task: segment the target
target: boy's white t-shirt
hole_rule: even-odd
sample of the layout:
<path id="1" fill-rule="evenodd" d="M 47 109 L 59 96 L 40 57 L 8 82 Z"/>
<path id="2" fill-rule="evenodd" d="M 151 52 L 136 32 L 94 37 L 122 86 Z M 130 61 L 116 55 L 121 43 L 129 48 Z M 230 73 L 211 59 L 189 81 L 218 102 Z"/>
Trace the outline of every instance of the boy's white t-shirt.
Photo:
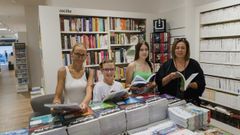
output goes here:
<path id="1" fill-rule="evenodd" d="M 109 85 L 102 81 L 101 82 L 97 82 L 95 86 L 94 85 L 93 94 L 93 102 L 99 102 L 101 101 L 108 95 L 112 92 L 121 91 L 123 88 L 122 84 L 120 82 L 114 81 L 113 85 Z"/>

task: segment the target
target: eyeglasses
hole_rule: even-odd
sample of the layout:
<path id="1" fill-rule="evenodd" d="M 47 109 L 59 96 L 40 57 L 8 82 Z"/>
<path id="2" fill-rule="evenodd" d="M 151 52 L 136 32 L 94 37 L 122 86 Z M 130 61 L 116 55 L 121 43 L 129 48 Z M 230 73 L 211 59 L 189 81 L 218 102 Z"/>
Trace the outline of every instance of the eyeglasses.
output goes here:
<path id="1" fill-rule="evenodd" d="M 115 68 L 103 68 L 102 70 L 106 72 L 114 72 L 115 70 Z"/>
<path id="2" fill-rule="evenodd" d="M 86 56 L 86 54 L 74 53 L 73 54 L 79 58 L 85 58 Z"/>
<path id="3" fill-rule="evenodd" d="M 182 41 L 186 41 L 186 38 L 175 38 L 174 41 L 179 41 L 177 42 Z"/>

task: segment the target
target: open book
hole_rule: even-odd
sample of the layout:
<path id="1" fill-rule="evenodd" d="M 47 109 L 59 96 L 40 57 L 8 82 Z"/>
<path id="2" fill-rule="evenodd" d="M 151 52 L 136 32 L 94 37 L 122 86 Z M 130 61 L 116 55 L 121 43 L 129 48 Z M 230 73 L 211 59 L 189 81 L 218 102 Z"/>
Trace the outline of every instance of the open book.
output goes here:
<path id="1" fill-rule="evenodd" d="M 186 80 L 184 76 L 181 72 L 176 72 L 177 76 L 178 74 L 181 79 L 180 86 L 180 90 L 182 91 L 186 91 L 186 90 L 188 86 L 191 82 L 198 74 L 199 73 L 195 73 L 191 74 L 191 76 Z"/>
<path id="2" fill-rule="evenodd" d="M 126 94 L 128 94 L 128 90 L 124 89 L 120 91 L 113 92 L 106 96 L 103 100 L 103 102 L 112 101 L 112 102 L 116 102 L 123 99 Z"/>
<path id="3" fill-rule="evenodd" d="M 136 87 L 144 87 L 147 83 L 152 82 L 154 81 L 156 74 L 151 74 L 153 75 L 149 76 L 147 80 L 146 80 L 142 77 L 138 75 L 136 75 L 134 79 L 132 81 L 131 86 Z"/>
<path id="4" fill-rule="evenodd" d="M 54 108 L 52 109 L 59 110 L 67 110 L 65 111 L 72 110 L 81 110 L 80 106 L 78 105 L 80 104 L 75 103 L 72 103 L 68 104 L 44 104 L 45 107 Z"/>

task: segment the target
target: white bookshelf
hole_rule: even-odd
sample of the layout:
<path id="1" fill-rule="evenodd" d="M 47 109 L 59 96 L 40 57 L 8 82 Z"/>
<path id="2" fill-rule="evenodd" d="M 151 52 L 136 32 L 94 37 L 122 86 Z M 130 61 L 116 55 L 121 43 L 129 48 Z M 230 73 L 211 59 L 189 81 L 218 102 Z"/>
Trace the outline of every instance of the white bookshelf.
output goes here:
<path id="1" fill-rule="evenodd" d="M 66 53 L 70 54 L 71 47 L 63 47 L 64 36 L 79 36 L 84 35 L 88 36 L 93 35 L 103 35 L 107 38 L 106 42 L 106 46 L 93 48 L 90 47 L 87 49 L 88 55 L 95 52 L 99 52 L 104 51 L 108 53 L 109 57 L 112 55 L 112 50 L 119 48 L 125 48 L 131 47 L 136 44 L 127 43 L 121 44 L 110 44 L 110 35 L 113 33 L 122 33 L 128 35 L 144 35 L 151 30 L 150 28 L 151 20 L 154 16 L 150 14 L 129 12 L 103 10 L 89 9 L 71 8 L 57 7 L 39 6 L 39 20 L 41 36 L 42 62 L 43 73 L 42 78 L 43 87 L 46 92 L 46 94 L 55 92 L 55 90 L 57 79 L 57 71 L 63 64 L 62 55 Z M 96 30 L 92 31 L 89 29 L 87 30 L 71 29 L 71 25 L 69 29 L 62 26 L 62 18 L 72 20 L 70 19 L 87 18 L 104 18 L 104 30 Z M 144 23 L 137 26 L 133 29 L 111 29 L 111 18 L 127 18 L 131 20 L 143 21 Z M 99 62 L 96 63 L 86 64 L 86 67 L 99 68 Z M 119 63 L 130 63 L 125 61 Z M 125 66 L 128 64 L 122 64 L 120 66 Z M 141 26 L 144 30 L 140 29 Z M 52 19 L 46 19 L 50 17 Z M 75 38 L 79 39 L 80 37 Z M 51 63 L 54 61 L 54 64 Z M 65 21 L 65 23 L 69 21 Z"/>
<path id="2" fill-rule="evenodd" d="M 15 71 L 16 77 L 16 81 L 17 83 L 16 88 L 17 92 L 27 92 L 28 90 L 29 77 L 28 72 L 29 74 L 28 70 L 27 53 L 27 48 L 25 44 L 26 43 L 14 43 L 14 52 L 16 60 L 15 59 L 16 67 L 15 65 L 16 69 Z"/>
<path id="3" fill-rule="evenodd" d="M 240 111 L 240 58 L 239 60 L 240 54 L 239 55 L 240 47 L 240 31 L 239 33 L 240 25 L 240 1 L 232 0 L 226 1 L 222 0 L 220 1 L 201 6 L 196 10 L 196 27 L 197 25 L 196 44 L 200 46 L 197 50 L 199 58 L 200 64 L 205 74 L 206 84 L 206 89 L 201 99 L 210 103 L 224 107 L 232 108 L 232 110 Z"/>

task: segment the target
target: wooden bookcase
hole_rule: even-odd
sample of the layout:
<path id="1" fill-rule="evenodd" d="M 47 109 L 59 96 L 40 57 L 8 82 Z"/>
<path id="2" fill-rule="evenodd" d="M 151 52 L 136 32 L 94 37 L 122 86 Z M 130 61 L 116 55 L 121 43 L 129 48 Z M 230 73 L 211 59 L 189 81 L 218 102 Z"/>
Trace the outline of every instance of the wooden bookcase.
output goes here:
<path id="1" fill-rule="evenodd" d="M 88 55 L 85 67 L 88 67 L 98 69 L 101 61 L 106 58 L 113 58 L 116 62 L 116 80 L 124 81 L 126 68 L 125 68 L 131 60 L 126 57 L 126 51 L 130 48 L 137 44 L 138 41 L 146 40 L 145 37 L 146 33 L 149 29 L 150 25 L 149 21 L 152 19 L 152 15 L 130 12 L 114 11 L 102 10 L 88 9 L 66 8 L 39 6 L 39 20 L 41 37 L 40 38 L 40 43 L 42 62 L 43 75 L 42 76 L 42 84 L 46 94 L 55 92 L 56 83 L 57 81 L 57 71 L 61 66 L 70 64 L 70 52 L 73 45 L 78 42 L 86 44 L 88 49 L 87 50 Z M 45 19 L 50 18 L 52 19 Z"/>
<path id="2" fill-rule="evenodd" d="M 235 1 L 231 0 L 227 2 L 222 0 L 222 1 L 217 2 L 199 7 L 197 11 L 197 25 L 199 28 L 199 36 L 197 33 L 197 43 L 199 46 L 199 59 L 201 66 L 204 70 L 206 82 L 206 89 L 203 94 L 201 98 L 205 103 L 209 103 L 210 108 L 219 116 L 213 117 L 219 120 L 232 126 L 239 128 L 240 124 L 240 120 L 235 118 L 231 116 L 228 112 L 238 115 L 240 115 L 240 69 L 240 59 L 239 61 L 240 53 L 240 2 Z M 219 110 L 216 106 L 220 107 L 228 111 L 226 112 Z M 220 118 L 219 113 L 223 115 L 223 119 Z M 233 122 L 228 122 L 225 118 L 226 118 Z"/>

